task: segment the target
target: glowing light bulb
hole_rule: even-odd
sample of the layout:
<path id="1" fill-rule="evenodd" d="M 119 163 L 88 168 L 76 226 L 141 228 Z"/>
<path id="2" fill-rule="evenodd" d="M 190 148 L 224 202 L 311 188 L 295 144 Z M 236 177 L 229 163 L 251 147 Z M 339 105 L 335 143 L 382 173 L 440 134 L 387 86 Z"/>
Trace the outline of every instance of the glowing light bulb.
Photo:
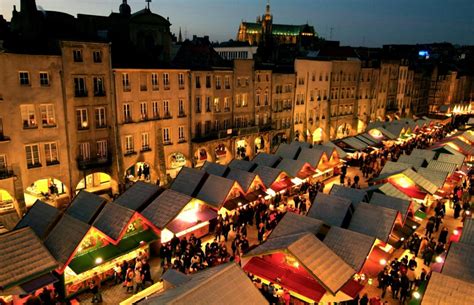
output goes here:
<path id="1" fill-rule="evenodd" d="M 421 295 L 418 291 L 416 291 L 413 293 L 413 297 L 416 299 L 420 299 Z"/>
<path id="2" fill-rule="evenodd" d="M 382 259 L 379 261 L 380 265 L 385 266 L 387 263 L 388 262 L 384 259 Z"/>
<path id="3" fill-rule="evenodd" d="M 459 232 L 456 228 L 453 232 L 453 233 L 455 236 L 459 235 Z"/>
<path id="4" fill-rule="evenodd" d="M 100 257 L 97 257 L 95 261 L 95 264 L 101 264 L 103 261 L 104 260 Z"/>
<path id="5" fill-rule="evenodd" d="M 443 263 L 443 258 L 439 256 L 438 255 L 435 259 L 436 262 L 439 263 Z"/>

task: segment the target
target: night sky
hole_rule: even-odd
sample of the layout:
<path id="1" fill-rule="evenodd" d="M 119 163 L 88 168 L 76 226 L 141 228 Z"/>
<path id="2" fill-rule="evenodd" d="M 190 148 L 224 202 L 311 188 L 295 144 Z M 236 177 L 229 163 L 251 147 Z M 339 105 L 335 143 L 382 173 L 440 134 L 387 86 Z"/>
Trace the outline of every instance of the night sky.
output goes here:
<path id="1" fill-rule="evenodd" d="M 380 46 L 387 43 L 416 43 L 448 41 L 457 44 L 474 44 L 474 0 L 302 0 L 272 0 L 271 5 L 275 23 L 298 24 L 310 23 L 322 37 L 329 39 L 332 27 L 332 39 L 339 40 L 345 45 Z M 170 19 L 173 33 L 177 33 L 180 26 L 184 36 L 191 38 L 193 34 L 200 35 L 209 35 L 212 41 L 224 41 L 230 39 L 235 39 L 239 23 L 243 20 L 254 22 L 257 15 L 263 14 L 267 0 L 153 0 L 151 6 L 152 11 Z M 122 0 L 39 0 L 35 2 L 45 10 L 63 11 L 74 15 L 81 13 L 101 15 L 107 15 L 112 11 L 117 12 Z M 8 21 L 11 17 L 11 11 L 15 3 L 19 10 L 20 0 L 0 0 L 0 12 Z M 145 8 L 145 0 L 128 0 L 133 12 Z"/>

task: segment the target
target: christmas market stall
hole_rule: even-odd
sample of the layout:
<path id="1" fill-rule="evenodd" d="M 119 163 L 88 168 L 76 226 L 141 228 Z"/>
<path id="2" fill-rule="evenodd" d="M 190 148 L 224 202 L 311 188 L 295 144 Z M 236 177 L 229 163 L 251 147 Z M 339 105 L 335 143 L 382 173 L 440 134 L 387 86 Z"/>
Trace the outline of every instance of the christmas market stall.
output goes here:
<path id="1" fill-rule="evenodd" d="M 44 240 L 50 231 L 54 226 L 60 217 L 60 211 L 56 208 L 42 201 L 37 200 L 33 205 L 26 213 L 23 217 L 17 224 L 14 230 L 20 229 L 26 227 L 30 227 L 41 240 Z"/>
<path id="2" fill-rule="evenodd" d="M 367 193 L 369 197 L 373 196 L 374 193 L 378 193 L 408 201 L 411 201 L 411 198 L 406 195 L 406 194 L 396 188 L 390 183 L 383 183 L 381 184 L 377 184 L 364 189 Z"/>
<path id="3" fill-rule="evenodd" d="M 321 220 L 306 216 L 294 213 L 286 213 L 274 229 L 269 233 L 269 238 L 274 238 L 289 235 L 300 233 L 304 233 L 308 232 L 317 235 L 321 230 L 322 232 L 324 225 L 328 230 L 328 226 Z"/>
<path id="4" fill-rule="evenodd" d="M 185 167 L 183 167 L 178 174 L 171 186 L 170 189 L 192 197 L 195 197 L 199 191 L 200 188 L 204 182 L 207 176 L 206 172 L 201 170 Z"/>
<path id="5" fill-rule="evenodd" d="M 311 176 L 311 181 L 320 181 L 328 179 L 334 175 L 334 167 L 337 167 L 338 164 L 333 160 L 333 163 L 330 163 L 330 158 L 333 156 L 331 155 L 328 156 L 324 150 L 309 148 L 303 148 L 298 156 L 297 160 L 303 161 L 311 165 L 311 167 L 315 169 L 316 173 Z"/>
<path id="6" fill-rule="evenodd" d="M 281 143 L 278 148 L 274 155 L 276 155 L 282 158 L 291 159 L 293 160 L 296 159 L 300 152 L 302 148 L 301 142 L 292 142 L 291 144 Z M 306 144 L 310 145 L 307 143 L 306 143 Z"/>
<path id="7" fill-rule="evenodd" d="M 349 225 L 348 229 L 368 236 L 375 237 L 377 240 L 372 251 L 373 255 L 362 271 L 362 273 L 372 277 L 376 276 L 380 270 L 380 265 L 384 265 L 388 261 L 391 252 L 393 248 L 388 244 L 392 233 L 396 226 L 401 227 L 399 212 L 393 209 L 361 202 L 356 208 Z"/>
<path id="8" fill-rule="evenodd" d="M 245 171 L 250 172 L 254 171 L 252 170 L 257 167 L 257 164 L 253 162 L 250 161 L 233 159 L 228 165 L 229 168 L 234 169 L 239 169 Z"/>
<path id="9" fill-rule="evenodd" d="M 201 168 L 201 170 L 206 172 L 207 174 L 214 175 L 221 177 L 224 177 L 227 173 L 229 169 L 227 166 L 212 162 L 206 161 Z"/>
<path id="10" fill-rule="evenodd" d="M 260 153 L 256 155 L 252 161 L 254 163 L 255 163 L 260 166 L 275 167 L 281 159 L 279 156 L 271 154 L 264 153 Z"/>
<path id="11" fill-rule="evenodd" d="M 85 223 L 92 224 L 92 223 L 102 209 L 106 202 L 105 199 L 93 193 L 81 190 L 74 198 L 65 213 Z"/>
<path id="12" fill-rule="evenodd" d="M 453 242 L 449 247 L 445 260 L 441 260 L 438 264 L 442 264 L 441 273 L 445 275 L 449 276 L 465 281 L 473 283 L 474 281 L 474 259 L 472 255 L 474 252 L 474 245 L 467 244 L 460 242 Z"/>
<path id="13" fill-rule="evenodd" d="M 357 272 L 312 233 L 298 233 L 276 237 L 271 237 L 243 257 L 242 264 L 244 271 L 258 278 L 265 284 L 271 283 L 279 289 L 287 289 L 291 297 L 307 303 L 322 302 L 341 302 L 353 299 L 362 288 L 353 278 Z"/>
<path id="14" fill-rule="evenodd" d="M 70 297 L 88 288 L 88 282 L 96 272 L 103 281 L 113 275 L 113 269 L 116 264 L 125 260 L 129 261 L 136 258 L 140 252 L 149 252 L 149 244 L 158 239 L 157 232 L 153 231 L 149 222 L 138 213 L 117 203 L 112 202 L 105 205 L 91 226 L 77 219 L 66 214 L 55 227 L 48 237 L 45 243 L 55 258 L 62 264 L 58 272 L 64 274 L 64 279 L 66 296 Z"/>
<path id="15" fill-rule="evenodd" d="M 211 206 L 220 213 L 227 213 L 231 212 L 237 208 L 248 204 L 248 200 L 245 197 L 245 193 L 239 183 L 233 180 L 210 174 L 207 178 L 197 194 L 196 198 L 205 202 Z"/>
<path id="16" fill-rule="evenodd" d="M 422 157 L 418 157 L 412 154 L 410 155 L 401 154 L 397 161 L 398 164 L 398 162 L 406 164 L 410 164 L 412 168 L 416 169 L 416 170 L 421 167 L 425 167 L 428 163 L 426 159 Z"/>
<path id="17" fill-rule="evenodd" d="M 149 220 L 156 229 L 161 232 L 160 239 L 160 243 L 165 243 L 171 240 L 174 235 L 181 238 L 185 235 L 188 239 L 191 234 L 199 238 L 209 233 L 210 227 L 210 223 L 217 218 L 217 212 L 204 202 L 200 200 L 178 192 L 168 189 L 163 192 L 148 205 L 141 213 L 145 218 Z"/>
<path id="18" fill-rule="evenodd" d="M 384 182 L 388 182 L 394 185 L 398 189 L 414 200 L 418 203 L 427 206 L 431 205 L 431 199 L 434 194 L 438 191 L 438 187 L 428 180 L 410 168 L 404 170 L 391 173 L 383 174 L 372 180 L 375 181 Z"/>
<path id="19" fill-rule="evenodd" d="M 280 161 L 276 167 L 276 168 L 281 170 L 288 174 L 292 178 L 292 182 L 297 186 L 301 184 L 308 178 L 312 176 L 316 173 L 315 169 L 308 163 L 304 161 L 300 160 L 287 159 L 285 158 Z"/>
<path id="20" fill-rule="evenodd" d="M 0 235 L 0 303 L 5 304 L 21 305 L 26 304 L 31 294 L 38 294 L 42 292 L 42 288 L 47 287 L 50 291 L 54 291 L 53 284 L 59 280 L 52 272 L 60 265 L 45 247 L 34 231 L 29 227 L 19 229 Z"/>
<path id="21" fill-rule="evenodd" d="M 361 202 L 367 202 L 368 198 L 367 194 L 364 190 L 353 188 L 345 187 L 340 185 L 334 184 L 331 188 L 329 194 L 333 196 L 336 196 L 344 198 L 350 200 L 354 209 L 357 208 L 358 204 Z"/>
<path id="22" fill-rule="evenodd" d="M 290 177 L 283 171 L 279 169 L 261 165 L 258 165 L 253 171 L 253 173 L 257 174 L 261 179 L 263 183 L 266 187 L 266 193 L 274 197 L 276 193 L 284 192 L 289 189 L 293 186 L 293 182 L 292 182 Z"/>
<path id="23" fill-rule="evenodd" d="M 353 210 L 351 200 L 341 197 L 322 193 L 318 193 L 313 202 L 306 216 L 324 221 L 327 225 L 342 227 L 347 228 L 350 222 Z"/>
<path id="24" fill-rule="evenodd" d="M 257 173 L 245 171 L 240 169 L 230 168 L 229 172 L 226 174 L 226 178 L 238 182 L 245 194 L 246 199 L 250 202 L 255 202 L 258 198 L 266 195 L 266 188 L 262 180 Z"/>
<path id="25" fill-rule="evenodd" d="M 415 211 L 413 210 L 413 206 L 410 200 L 406 200 L 378 193 L 373 193 L 369 202 L 369 204 L 392 209 L 398 211 L 401 217 L 400 221 L 403 225 L 409 215 L 413 216 Z"/>
<path id="26" fill-rule="evenodd" d="M 238 305 L 242 304 L 263 305 L 268 305 L 269 303 L 259 291 L 251 280 L 239 266 L 234 263 L 228 263 L 191 274 L 186 275 L 170 268 L 162 276 L 164 291 L 152 295 L 134 304 L 153 305 L 190 304 L 215 304 Z"/>
<path id="27" fill-rule="evenodd" d="M 448 305 L 453 304 L 453 302 L 457 305 L 469 305 L 474 304 L 474 284 L 473 282 L 463 280 L 437 272 L 432 272 L 432 273 L 427 285 L 426 290 L 422 296 L 421 305 L 433 305 L 431 304 Z"/>

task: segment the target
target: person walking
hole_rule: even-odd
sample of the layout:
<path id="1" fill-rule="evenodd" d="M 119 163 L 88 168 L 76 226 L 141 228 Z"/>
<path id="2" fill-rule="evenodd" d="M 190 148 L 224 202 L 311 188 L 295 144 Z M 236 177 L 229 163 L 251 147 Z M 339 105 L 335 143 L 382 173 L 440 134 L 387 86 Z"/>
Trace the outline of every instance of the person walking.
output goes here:
<path id="1" fill-rule="evenodd" d="M 142 273 L 141 272 L 141 268 L 139 268 L 135 271 L 133 280 L 134 284 L 134 292 L 135 294 L 139 292 L 140 289 L 143 289 L 143 281 L 144 277 Z"/>
<path id="2" fill-rule="evenodd" d="M 93 294 L 92 301 L 92 303 L 102 303 L 103 299 L 102 299 L 100 283 L 100 279 L 97 273 L 98 272 L 95 272 L 93 277 L 91 280 L 90 285 L 90 289 Z"/>

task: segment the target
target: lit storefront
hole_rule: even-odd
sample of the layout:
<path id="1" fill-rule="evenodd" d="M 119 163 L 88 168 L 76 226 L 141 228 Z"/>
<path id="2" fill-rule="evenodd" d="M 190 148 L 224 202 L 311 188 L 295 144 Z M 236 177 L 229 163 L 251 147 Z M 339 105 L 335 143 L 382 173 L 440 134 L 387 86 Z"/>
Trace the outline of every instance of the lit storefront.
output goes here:
<path id="1" fill-rule="evenodd" d="M 209 233 L 210 227 L 210 223 L 217 218 L 217 212 L 201 200 L 193 198 L 187 195 L 171 190 L 166 190 L 155 199 L 150 205 L 145 208 L 141 214 L 153 224 L 157 230 L 161 231 L 160 243 L 165 243 L 171 240 L 174 235 L 181 238 L 185 235 L 187 239 L 192 235 L 199 238 Z"/>
<path id="2" fill-rule="evenodd" d="M 187 161 L 187 160 L 183 153 L 177 152 L 170 154 L 169 159 L 169 168 L 166 172 L 172 176 L 170 177 L 176 177 L 177 173 L 178 174 L 182 167 L 186 165 Z"/>
<path id="3" fill-rule="evenodd" d="M 42 179 L 36 181 L 28 187 L 26 189 L 24 193 L 25 203 L 27 207 L 32 206 L 37 200 L 41 200 L 53 206 L 58 207 L 62 205 L 63 203 L 67 203 L 69 199 L 68 191 L 65 185 L 60 181 L 56 179 L 52 178 Z"/>
<path id="4" fill-rule="evenodd" d="M 117 183 L 113 180 L 109 174 L 101 172 L 97 172 L 88 175 L 83 179 L 79 182 L 76 188 L 76 192 L 82 190 L 86 190 L 89 192 L 100 194 L 105 193 L 112 192 L 117 190 Z"/>

